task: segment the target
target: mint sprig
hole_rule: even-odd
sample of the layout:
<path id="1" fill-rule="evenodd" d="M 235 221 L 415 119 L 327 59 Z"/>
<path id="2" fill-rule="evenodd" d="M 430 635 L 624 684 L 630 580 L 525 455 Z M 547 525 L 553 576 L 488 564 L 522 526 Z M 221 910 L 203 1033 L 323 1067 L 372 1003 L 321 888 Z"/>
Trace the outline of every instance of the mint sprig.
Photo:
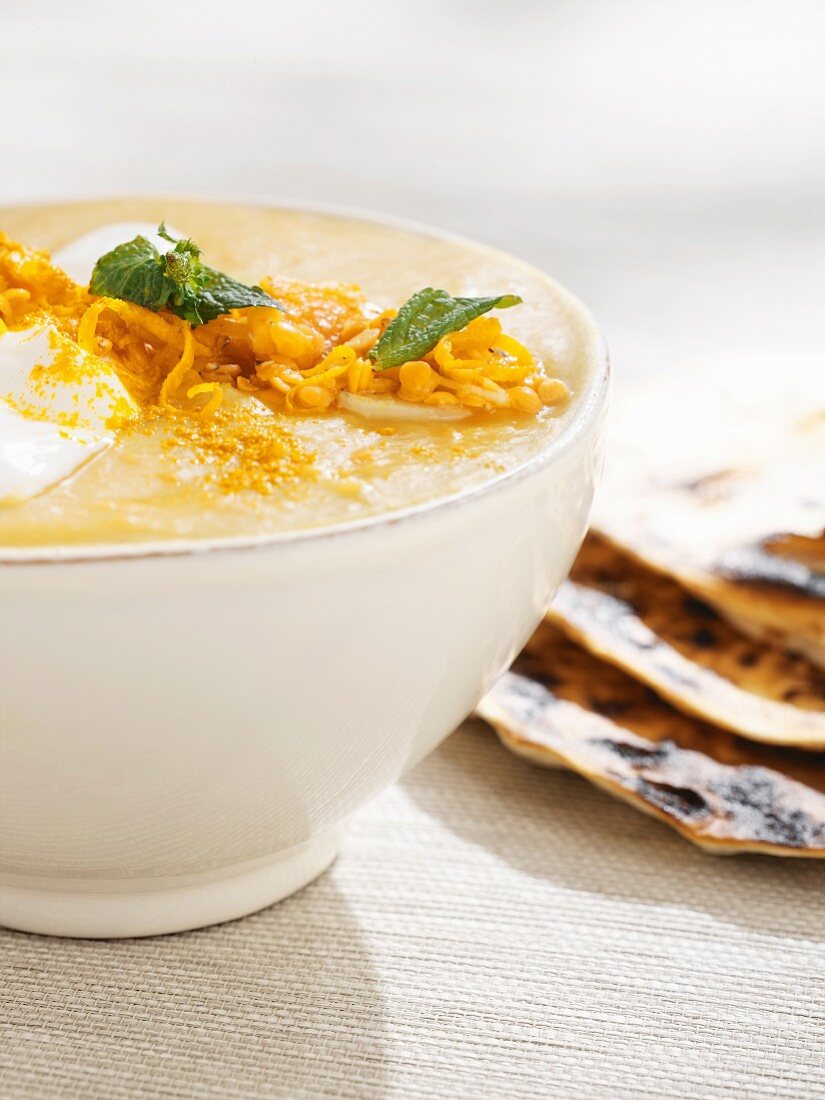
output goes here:
<path id="1" fill-rule="evenodd" d="M 407 300 L 369 353 L 375 369 L 385 370 L 422 357 L 431 351 L 442 337 L 465 327 L 470 321 L 495 308 L 508 308 L 521 303 L 522 299 L 517 295 L 509 294 L 491 297 L 453 297 L 443 290 L 426 287 Z"/>
<path id="2" fill-rule="evenodd" d="M 92 273 L 90 288 L 93 294 L 130 301 L 156 312 L 164 307 L 196 327 L 236 308 L 259 306 L 282 309 L 279 303 L 259 287 L 246 285 L 206 265 L 200 260 L 201 250 L 193 240 L 172 238 L 162 222 L 158 229 L 159 235 L 174 247 L 162 254 L 146 237 L 139 235 L 131 241 L 117 246 L 98 260 Z"/>

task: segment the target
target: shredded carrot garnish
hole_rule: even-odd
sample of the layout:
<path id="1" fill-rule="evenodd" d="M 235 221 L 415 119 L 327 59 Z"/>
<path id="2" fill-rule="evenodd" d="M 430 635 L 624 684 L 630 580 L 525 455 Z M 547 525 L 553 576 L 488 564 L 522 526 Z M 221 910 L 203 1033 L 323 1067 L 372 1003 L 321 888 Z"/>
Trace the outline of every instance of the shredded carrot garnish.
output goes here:
<path id="1" fill-rule="evenodd" d="M 220 383 L 199 383 L 189 388 L 186 395 L 189 400 L 200 394 L 209 393 L 211 396 L 205 405 L 199 410 L 199 416 L 209 415 L 216 411 L 221 404 L 223 396 L 223 391 Z"/>
<path id="2" fill-rule="evenodd" d="M 47 255 L 29 250 L 0 235 L 0 327 L 24 328 L 45 317 L 86 351 L 109 359 L 132 397 L 143 406 L 168 413 L 190 412 L 201 419 L 213 416 L 220 407 L 224 385 L 261 398 L 269 407 L 289 413 L 319 415 L 336 405 L 340 392 L 394 399 L 423 406 L 460 406 L 483 413 L 507 412 L 534 417 L 543 407 L 563 404 L 569 397 L 568 388 L 490 315 L 478 317 L 461 330 L 442 337 L 428 355 L 387 370 L 376 370 L 368 354 L 396 314 L 371 304 L 356 287 L 330 283 L 316 284 L 284 279 L 263 279 L 261 285 L 284 306 L 284 311 L 266 306 L 234 310 L 196 328 L 165 310 L 157 312 L 112 297 L 96 297 L 52 265 Z M 196 399 L 209 394 L 205 403 Z"/>
<path id="3" fill-rule="evenodd" d="M 171 397 L 175 394 L 182 383 L 184 377 L 194 362 L 194 342 L 191 328 L 185 321 L 180 321 L 183 337 L 183 347 L 180 357 L 162 383 L 160 393 L 160 403 L 161 407 L 167 406 Z"/>

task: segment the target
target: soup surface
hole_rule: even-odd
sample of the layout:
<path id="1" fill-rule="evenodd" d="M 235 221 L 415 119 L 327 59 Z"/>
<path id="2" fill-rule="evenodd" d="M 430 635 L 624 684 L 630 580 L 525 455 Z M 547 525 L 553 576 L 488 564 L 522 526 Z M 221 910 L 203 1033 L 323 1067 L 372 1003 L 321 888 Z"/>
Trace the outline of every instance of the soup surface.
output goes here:
<path id="1" fill-rule="evenodd" d="M 340 407 L 285 411 L 218 371 L 223 401 L 207 415 L 164 417 L 151 402 L 113 435 L 112 441 L 67 476 L 35 494 L 0 504 L 0 548 L 250 536 L 346 523 L 449 496 L 492 478 L 530 459 L 556 437 L 572 414 L 597 366 L 598 344 L 590 320 L 577 303 L 541 273 L 512 258 L 482 247 L 347 217 L 287 210 L 224 206 L 171 200 L 125 200 L 0 210 L 0 229 L 27 246 L 55 252 L 98 227 L 129 221 L 156 224 L 164 219 L 198 242 L 209 265 L 253 284 L 266 278 L 356 284 L 375 309 L 397 308 L 422 287 L 439 287 L 456 296 L 517 294 L 524 302 L 499 316 L 506 333 L 526 347 L 550 378 L 563 381 L 565 396 L 527 414 L 514 408 L 470 408 L 463 420 L 410 421 L 391 415 L 368 418 Z"/>

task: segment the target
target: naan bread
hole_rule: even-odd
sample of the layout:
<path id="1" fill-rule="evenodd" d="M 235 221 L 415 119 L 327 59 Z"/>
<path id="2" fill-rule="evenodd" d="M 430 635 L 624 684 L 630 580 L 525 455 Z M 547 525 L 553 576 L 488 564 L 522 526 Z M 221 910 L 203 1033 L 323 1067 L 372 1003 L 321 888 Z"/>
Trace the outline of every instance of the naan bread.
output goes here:
<path id="1" fill-rule="evenodd" d="M 752 852 L 825 859 L 825 755 L 755 745 L 673 709 L 648 688 L 569 642 L 551 625 L 543 624 L 515 665 L 516 672 L 506 674 L 480 704 L 476 712 L 496 729 L 505 745 L 538 764 L 561 765 L 575 770 L 605 790 L 670 825 L 692 842 L 715 854 Z"/>
<path id="2" fill-rule="evenodd" d="M 820 363 L 807 370 L 751 362 L 725 372 L 681 371 L 627 390 L 618 401 L 605 480 L 595 506 L 594 525 L 608 539 L 649 566 L 670 575 L 749 634 L 800 651 L 825 668 L 825 371 Z"/>
<path id="3" fill-rule="evenodd" d="M 594 654 L 622 668 L 680 708 L 745 737 L 766 743 L 816 749 L 825 749 L 825 674 L 801 657 L 742 635 L 711 609 L 667 577 L 644 568 L 592 534 L 586 540 L 567 582 L 561 585 L 547 618 Z"/>

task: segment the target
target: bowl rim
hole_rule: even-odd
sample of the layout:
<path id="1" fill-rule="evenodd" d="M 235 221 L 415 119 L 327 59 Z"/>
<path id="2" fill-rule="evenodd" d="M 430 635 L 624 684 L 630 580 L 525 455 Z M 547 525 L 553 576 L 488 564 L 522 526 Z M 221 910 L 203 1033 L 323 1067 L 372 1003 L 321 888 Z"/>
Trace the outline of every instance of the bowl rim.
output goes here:
<path id="1" fill-rule="evenodd" d="M 581 299 L 538 267 L 491 245 L 411 219 L 342 205 L 289 200 L 239 201 L 183 195 L 157 197 L 232 206 L 312 213 L 364 221 L 474 248 L 516 262 L 549 282 L 589 324 L 595 337 L 596 361 L 574 414 L 560 432 L 528 459 L 490 479 L 436 499 L 341 523 L 264 534 L 201 538 L 148 540 L 139 542 L 51 545 L 24 547 L 0 547 L 0 567 L 58 564 L 91 564 L 97 562 L 124 562 L 147 559 L 256 550 L 354 536 L 370 529 L 383 529 L 462 506 L 515 484 L 558 459 L 587 431 L 605 409 L 610 385 L 611 367 L 607 346 L 588 307 Z M 106 202 L 105 196 L 71 200 L 66 203 Z M 9 209 L 25 204 L 6 204 Z M 128 195 L 107 198 L 129 199 Z"/>

